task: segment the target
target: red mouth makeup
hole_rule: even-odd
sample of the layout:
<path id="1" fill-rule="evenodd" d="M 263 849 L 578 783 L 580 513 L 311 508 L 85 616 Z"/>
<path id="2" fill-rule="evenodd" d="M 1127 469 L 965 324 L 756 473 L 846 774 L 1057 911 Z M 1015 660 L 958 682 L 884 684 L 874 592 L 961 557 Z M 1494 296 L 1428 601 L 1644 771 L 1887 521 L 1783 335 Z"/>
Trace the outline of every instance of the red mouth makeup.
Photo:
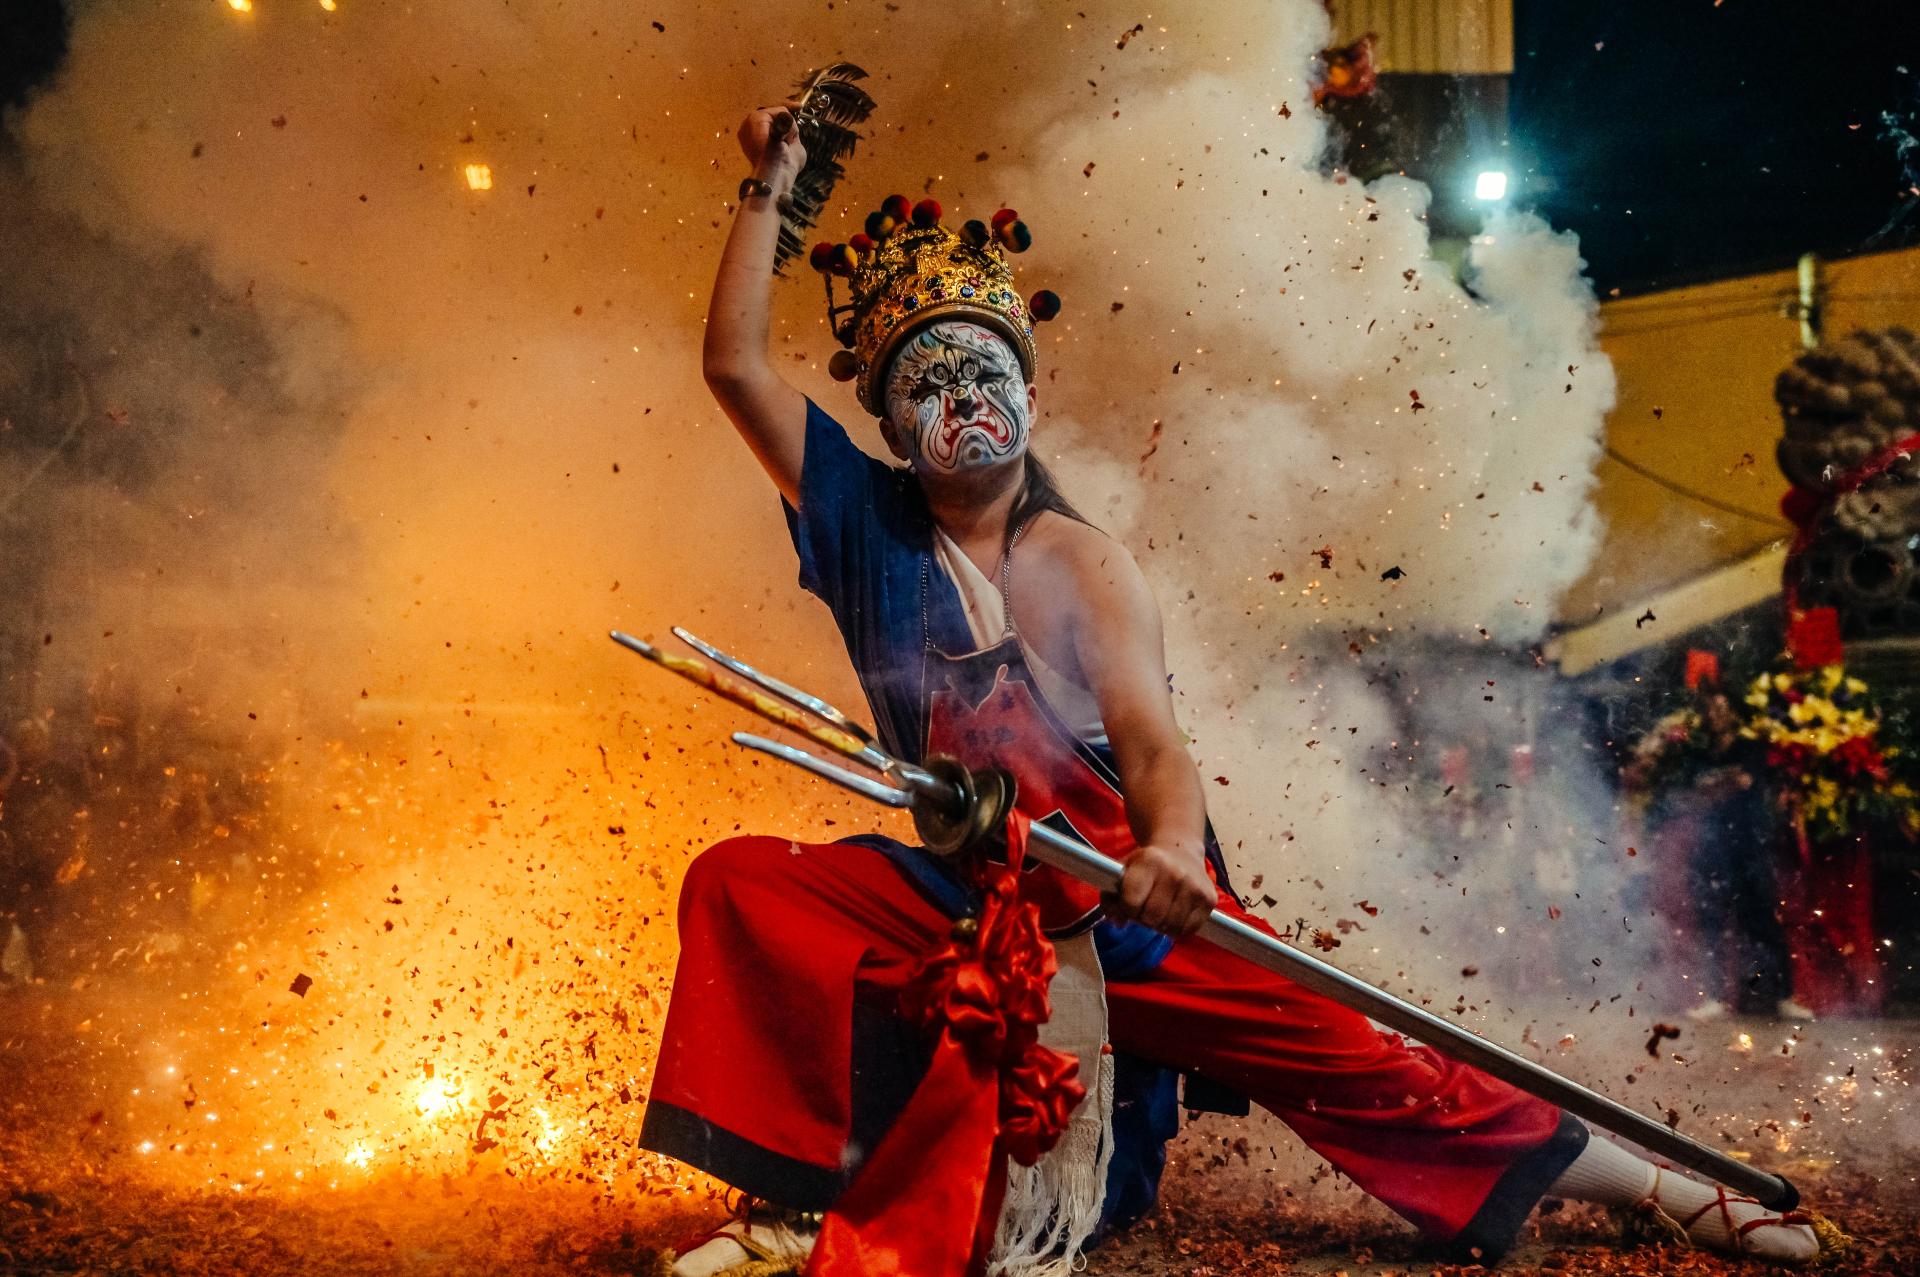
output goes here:
<path id="1" fill-rule="evenodd" d="M 955 455 L 961 438 L 968 429 L 978 429 L 985 433 L 995 448 L 1004 448 L 1012 442 L 1012 428 L 995 414 L 985 413 L 963 418 L 948 416 L 941 424 L 939 438 L 941 454 L 949 456 Z"/>

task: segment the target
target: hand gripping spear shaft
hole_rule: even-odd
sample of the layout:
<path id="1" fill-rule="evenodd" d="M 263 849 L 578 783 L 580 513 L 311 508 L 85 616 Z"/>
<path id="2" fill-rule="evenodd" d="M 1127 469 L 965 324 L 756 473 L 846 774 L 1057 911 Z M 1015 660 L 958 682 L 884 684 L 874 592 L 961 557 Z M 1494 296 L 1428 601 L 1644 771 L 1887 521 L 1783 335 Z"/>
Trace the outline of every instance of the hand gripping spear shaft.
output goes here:
<path id="1" fill-rule="evenodd" d="M 1014 798 L 1012 779 L 995 768 L 975 773 L 950 758 L 934 757 L 919 767 L 891 757 L 873 742 L 872 736 L 830 705 L 764 674 L 675 627 L 674 633 L 729 673 L 696 659 L 663 653 L 648 643 L 615 630 L 614 640 L 667 669 L 882 774 L 883 780 L 864 776 L 811 753 L 755 735 L 734 732 L 732 741 L 792 764 L 879 803 L 909 811 L 928 849 L 947 856 L 985 844 L 999 829 Z M 1770 1209 L 1787 1212 L 1799 1203 L 1799 1191 L 1788 1179 L 1745 1164 L 1528 1059 L 1216 910 L 1197 933 L 1202 939 L 1668 1159 L 1748 1195 Z M 1117 892 L 1124 866 L 1084 843 L 1036 822 L 1030 828 L 1028 856 L 1106 893 Z"/>

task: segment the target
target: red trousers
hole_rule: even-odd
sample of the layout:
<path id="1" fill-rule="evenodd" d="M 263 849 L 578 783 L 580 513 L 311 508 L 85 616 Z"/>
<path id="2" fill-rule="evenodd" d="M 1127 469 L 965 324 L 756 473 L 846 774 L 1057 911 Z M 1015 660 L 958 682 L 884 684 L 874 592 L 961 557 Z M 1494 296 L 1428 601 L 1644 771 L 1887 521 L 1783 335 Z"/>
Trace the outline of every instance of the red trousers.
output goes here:
<path id="1" fill-rule="evenodd" d="M 861 1006 L 884 1008 L 951 922 L 884 853 L 854 844 L 799 844 L 773 837 L 739 837 L 716 845 L 694 861 L 683 885 L 679 913 L 682 949 L 642 1142 L 774 1200 L 828 1196 L 864 1152 L 855 1136 L 855 1020 Z M 1277 1115 L 1336 1169 L 1433 1237 L 1472 1243 L 1489 1261 L 1503 1251 L 1535 1202 L 1584 1145 L 1587 1131 L 1552 1105 L 1373 1026 L 1366 1018 L 1198 939 L 1186 938 L 1144 976 L 1108 984 L 1110 1036 L 1115 1049 L 1225 1083 Z M 1219 908 L 1268 931 L 1223 891 Z"/>

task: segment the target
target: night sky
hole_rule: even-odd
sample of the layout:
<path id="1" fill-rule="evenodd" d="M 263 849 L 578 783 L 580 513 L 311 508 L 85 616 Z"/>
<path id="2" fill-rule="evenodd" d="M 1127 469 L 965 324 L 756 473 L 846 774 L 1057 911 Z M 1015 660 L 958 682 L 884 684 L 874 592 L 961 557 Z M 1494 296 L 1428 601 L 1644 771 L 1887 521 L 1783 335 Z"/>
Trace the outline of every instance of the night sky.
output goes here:
<path id="1" fill-rule="evenodd" d="M 1892 111 L 1906 129 L 1920 134 L 1920 5 L 1906 0 L 1639 0 L 1516 0 L 1516 70 L 1510 94 L 1511 142 L 1550 189 L 1518 195 L 1555 225 L 1577 230 L 1597 285 L 1627 292 L 1787 265 L 1807 250 L 1839 255 L 1920 243 L 1920 196 L 1901 193 L 1920 182 L 1920 171 L 1905 173 L 1881 116 Z M 1920 170 L 1919 146 L 1908 161 Z"/>
<path id="2" fill-rule="evenodd" d="M 1842 255 L 1920 242 L 1920 139 L 1903 163 L 1883 116 L 1920 136 L 1920 3 L 1904 0 L 1516 0 L 1516 69 L 1509 94 L 1518 201 L 1579 234 L 1597 286 L 1627 292 L 1787 265 L 1805 250 Z M 0 25 L 0 102 L 16 104 L 55 71 L 65 47 L 67 25 L 59 0 L 8 0 Z"/>
<path id="3" fill-rule="evenodd" d="M 63 5 L 57 0 L 9 0 L 0 19 L 0 109 L 22 104 L 29 89 L 41 83 L 52 74 L 65 52 L 68 24 Z"/>

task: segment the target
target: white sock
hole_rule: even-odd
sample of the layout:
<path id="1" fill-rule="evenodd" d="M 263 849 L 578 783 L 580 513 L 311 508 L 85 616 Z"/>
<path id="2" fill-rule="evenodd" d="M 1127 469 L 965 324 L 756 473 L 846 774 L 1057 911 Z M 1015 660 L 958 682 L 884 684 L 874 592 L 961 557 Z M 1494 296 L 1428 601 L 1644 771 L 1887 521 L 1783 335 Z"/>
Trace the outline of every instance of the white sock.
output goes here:
<path id="1" fill-rule="evenodd" d="M 1580 1155 L 1548 1190 L 1555 1195 L 1615 1208 L 1632 1208 L 1647 1202 L 1680 1225 L 1693 1242 L 1720 1250 L 1789 1263 L 1805 1262 L 1817 1255 L 1820 1246 L 1810 1227 L 1791 1223 L 1768 1223 L 1740 1235 L 1737 1228 L 1756 1219 L 1781 1220 L 1781 1213 L 1729 1194 L 1724 1206 L 1718 1205 L 1723 1190 L 1654 1164 L 1595 1134 Z"/>
<path id="2" fill-rule="evenodd" d="M 1562 1173 L 1549 1190 L 1551 1194 L 1610 1207 L 1629 1207 L 1645 1199 L 1653 1189 L 1656 1168 L 1650 1163 L 1599 1135 L 1593 1134 L 1579 1157 Z"/>

